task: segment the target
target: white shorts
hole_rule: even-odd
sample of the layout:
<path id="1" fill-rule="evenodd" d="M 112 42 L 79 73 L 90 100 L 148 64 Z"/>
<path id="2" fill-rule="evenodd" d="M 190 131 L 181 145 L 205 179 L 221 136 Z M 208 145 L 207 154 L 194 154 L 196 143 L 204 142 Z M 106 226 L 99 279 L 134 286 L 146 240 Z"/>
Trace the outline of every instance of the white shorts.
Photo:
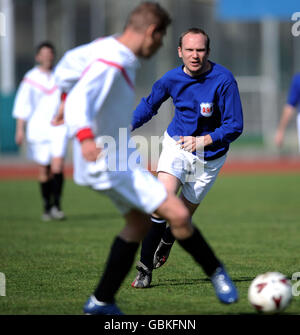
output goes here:
<path id="1" fill-rule="evenodd" d="M 47 141 L 39 142 L 29 142 L 27 146 L 27 155 L 28 159 L 32 160 L 38 164 L 43 165 L 48 165 L 51 163 L 51 159 L 59 157 L 64 158 L 66 154 L 68 141 L 67 132 L 67 128 L 63 125 L 60 126 L 52 127 L 51 126 L 50 135 L 51 140 Z"/>
<path id="2" fill-rule="evenodd" d="M 164 137 L 162 151 L 158 163 L 157 172 L 166 172 L 178 178 L 182 185 L 182 193 L 187 200 L 195 204 L 199 204 L 203 199 L 214 183 L 219 172 L 226 160 L 226 154 L 223 156 L 214 160 L 208 161 L 204 161 L 191 153 L 183 150 L 179 145 L 176 145 L 176 141 L 165 132 Z"/>
<path id="3" fill-rule="evenodd" d="M 96 183 L 91 186 L 94 190 L 102 192 L 108 196 L 123 215 L 127 213 L 132 209 L 137 209 L 145 213 L 152 214 L 163 202 L 167 196 L 166 190 L 163 184 L 149 172 L 140 168 L 137 168 L 132 170 L 118 172 L 111 171 L 107 172 L 106 178 L 107 177 L 112 180 L 111 186 L 106 188 L 104 183 Z"/>

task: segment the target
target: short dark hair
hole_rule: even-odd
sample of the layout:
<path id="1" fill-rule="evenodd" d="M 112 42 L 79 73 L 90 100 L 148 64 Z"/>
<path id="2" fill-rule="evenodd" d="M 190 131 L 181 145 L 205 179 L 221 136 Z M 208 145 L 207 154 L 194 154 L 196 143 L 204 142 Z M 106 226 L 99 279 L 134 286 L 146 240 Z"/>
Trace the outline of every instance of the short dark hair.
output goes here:
<path id="1" fill-rule="evenodd" d="M 54 46 L 51 42 L 47 41 L 44 41 L 42 42 L 37 45 L 35 54 L 37 55 L 40 51 L 41 49 L 45 47 L 49 48 L 53 51 L 54 55 L 56 51 Z"/>
<path id="2" fill-rule="evenodd" d="M 125 25 L 125 29 L 130 26 L 135 30 L 140 32 L 145 30 L 149 25 L 153 24 L 157 24 L 156 31 L 165 31 L 172 20 L 171 19 L 168 13 L 159 3 L 153 2 L 143 2 L 133 10 L 130 14 Z"/>
<path id="3" fill-rule="evenodd" d="M 197 34 L 201 34 L 205 36 L 206 38 L 206 49 L 209 50 L 210 48 L 210 39 L 206 32 L 202 29 L 198 28 L 191 28 L 181 34 L 179 38 L 179 47 L 182 47 L 182 41 L 183 37 L 189 33 Z"/>

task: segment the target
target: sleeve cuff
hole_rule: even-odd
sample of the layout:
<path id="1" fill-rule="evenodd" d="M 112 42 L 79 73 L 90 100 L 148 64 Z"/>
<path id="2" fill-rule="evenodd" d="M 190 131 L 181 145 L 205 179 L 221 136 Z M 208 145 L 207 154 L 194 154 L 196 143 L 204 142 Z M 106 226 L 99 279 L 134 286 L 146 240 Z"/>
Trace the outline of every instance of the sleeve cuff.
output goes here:
<path id="1" fill-rule="evenodd" d="M 215 132 L 208 134 L 210 135 L 213 142 L 214 145 L 217 141 L 218 143 L 219 137 Z"/>
<path id="2" fill-rule="evenodd" d="M 94 135 L 91 129 L 89 128 L 84 128 L 80 130 L 79 130 L 76 135 L 76 138 L 81 142 L 87 139 L 93 139 L 94 137 Z"/>

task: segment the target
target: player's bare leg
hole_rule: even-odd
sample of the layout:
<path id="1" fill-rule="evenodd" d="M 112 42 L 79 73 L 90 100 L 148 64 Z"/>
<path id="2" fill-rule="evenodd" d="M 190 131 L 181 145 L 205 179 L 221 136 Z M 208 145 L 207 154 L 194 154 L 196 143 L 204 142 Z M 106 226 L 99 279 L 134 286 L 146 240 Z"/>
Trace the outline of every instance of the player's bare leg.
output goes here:
<path id="1" fill-rule="evenodd" d="M 64 166 L 64 158 L 60 157 L 54 157 L 53 159 L 52 157 L 51 166 L 51 171 L 53 174 L 58 173 L 59 173 L 63 172 Z"/>
<path id="2" fill-rule="evenodd" d="M 125 227 L 122 230 L 119 235 L 119 237 L 123 239 L 127 242 L 136 242 L 140 243 L 140 242 L 145 236 L 148 232 L 151 226 L 150 216 L 137 210 L 131 210 L 129 213 L 124 215 L 124 216 L 126 223 Z"/>

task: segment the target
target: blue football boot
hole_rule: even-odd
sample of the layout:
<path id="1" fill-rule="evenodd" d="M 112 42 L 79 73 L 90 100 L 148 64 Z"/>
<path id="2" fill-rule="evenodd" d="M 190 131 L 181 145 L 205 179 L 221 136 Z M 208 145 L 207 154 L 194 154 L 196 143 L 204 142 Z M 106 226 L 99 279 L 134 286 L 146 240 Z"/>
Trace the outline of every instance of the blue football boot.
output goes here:
<path id="1" fill-rule="evenodd" d="M 113 303 L 109 304 L 105 304 L 100 302 L 92 295 L 87 301 L 83 309 L 84 313 L 88 315 L 123 315 L 123 314 L 116 304 Z"/>
<path id="2" fill-rule="evenodd" d="M 238 293 L 236 288 L 234 284 L 223 266 L 217 268 L 215 272 L 211 277 L 211 281 L 214 287 L 215 291 L 216 294 L 218 298 L 222 303 L 229 304 L 237 302 L 238 298 Z"/>

